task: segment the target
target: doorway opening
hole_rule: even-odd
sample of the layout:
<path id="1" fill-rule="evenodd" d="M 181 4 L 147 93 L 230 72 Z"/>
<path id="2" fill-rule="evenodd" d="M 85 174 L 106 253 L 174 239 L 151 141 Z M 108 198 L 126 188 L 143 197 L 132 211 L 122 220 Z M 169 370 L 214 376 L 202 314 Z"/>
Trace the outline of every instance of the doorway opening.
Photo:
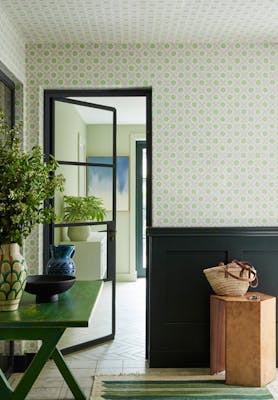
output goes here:
<path id="1" fill-rule="evenodd" d="M 70 225 L 90 225 L 94 240 L 99 236 L 105 236 L 104 244 L 105 248 L 107 273 L 102 277 L 106 288 L 100 300 L 99 314 L 102 319 L 101 325 L 108 327 L 104 333 L 95 329 L 79 335 L 71 342 L 65 343 L 60 346 L 65 354 L 101 343 L 114 338 L 116 330 L 115 322 L 116 318 L 116 305 L 115 301 L 116 279 L 121 281 L 126 280 L 131 282 L 136 280 L 136 260 L 135 241 L 136 233 L 135 212 L 133 221 L 133 212 L 136 208 L 136 169 L 136 148 L 133 150 L 134 137 L 144 139 L 146 146 L 146 177 L 145 226 L 151 226 L 151 157 L 152 151 L 151 120 L 151 89 L 147 88 L 140 89 L 74 90 L 46 90 L 45 95 L 45 152 L 54 155 L 57 159 L 59 136 L 62 128 L 59 122 L 67 120 L 65 116 L 57 122 L 59 100 L 65 98 L 65 103 L 72 103 L 76 109 L 81 106 L 83 112 L 88 112 L 84 118 L 99 118 L 91 109 L 93 105 L 99 108 L 115 109 L 117 114 L 116 135 L 107 143 L 107 123 L 99 119 L 89 123 L 85 130 L 87 134 L 80 133 L 77 128 L 75 156 L 76 160 L 69 159 L 61 163 L 63 168 L 68 165 L 67 175 L 76 174 L 78 193 L 84 196 L 88 195 L 88 180 L 90 168 L 107 167 L 105 157 L 115 157 L 115 171 L 117 167 L 118 158 L 128 158 L 129 190 L 128 202 L 120 209 L 123 203 L 116 205 L 116 198 L 120 199 L 120 194 L 116 193 L 115 200 L 115 218 L 109 214 L 106 222 L 100 223 L 89 223 L 85 222 L 72 224 L 58 224 L 46 227 L 44 234 L 44 266 L 49 256 L 48 246 L 56 240 L 60 243 L 68 239 L 63 236 L 63 231 Z M 137 123 L 130 120 L 125 124 L 121 124 L 120 115 L 117 109 L 119 101 L 126 101 L 126 108 L 123 113 L 130 117 L 131 113 L 129 108 L 133 101 L 138 104 L 138 100 L 143 100 L 144 108 L 144 124 Z M 123 263 L 123 255 L 128 251 L 129 255 L 129 271 L 120 270 Z M 121 232 L 128 231 L 127 227 L 129 227 L 128 237 L 134 237 L 134 244 L 125 242 Z M 61 140 L 61 153 L 65 153 L 65 143 Z M 148 326 L 146 326 L 146 350 L 148 347 Z M 115 154 L 107 153 L 107 147 L 116 150 Z M 110 139 L 115 131 L 112 127 L 110 119 Z M 111 241 L 115 236 L 117 230 L 115 245 L 111 247 Z M 147 282 L 144 297 L 148 297 L 148 280 Z M 108 312 L 103 313 L 100 308 L 104 306 Z M 148 322 L 148 309 L 144 320 Z M 89 247 L 101 247 L 102 243 L 98 246 L 94 244 Z M 82 268 L 80 259 L 77 268 Z M 144 264 L 147 272 L 147 260 Z M 56 107 L 53 112 L 53 106 L 56 102 Z M 83 244 L 77 243 L 78 248 Z M 107 317 L 103 322 L 103 315 Z M 139 108 L 136 113 L 140 115 Z M 76 166 L 76 172 L 72 168 Z M 116 262 L 116 254 L 119 255 Z M 91 104 L 86 106 L 85 102 Z M 107 298 L 105 292 L 109 293 Z M 53 232 L 57 232 L 56 237 Z M 132 267 L 135 271 L 133 275 Z M 67 195 L 72 193 L 63 193 Z M 67 129 L 71 129 L 70 125 Z"/>

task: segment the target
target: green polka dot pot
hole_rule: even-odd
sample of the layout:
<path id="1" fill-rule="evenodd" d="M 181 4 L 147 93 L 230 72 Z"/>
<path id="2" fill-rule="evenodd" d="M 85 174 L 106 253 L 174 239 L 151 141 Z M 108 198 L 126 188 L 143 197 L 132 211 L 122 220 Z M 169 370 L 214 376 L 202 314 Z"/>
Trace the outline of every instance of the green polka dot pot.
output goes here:
<path id="1" fill-rule="evenodd" d="M 15 243 L 10 244 L 5 244 L 0 246 L 0 311 L 14 311 L 18 309 L 19 303 L 23 293 L 26 284 L 27 274 L 27 268 L 24 257 L 20 253 L 19 245 Z"/>

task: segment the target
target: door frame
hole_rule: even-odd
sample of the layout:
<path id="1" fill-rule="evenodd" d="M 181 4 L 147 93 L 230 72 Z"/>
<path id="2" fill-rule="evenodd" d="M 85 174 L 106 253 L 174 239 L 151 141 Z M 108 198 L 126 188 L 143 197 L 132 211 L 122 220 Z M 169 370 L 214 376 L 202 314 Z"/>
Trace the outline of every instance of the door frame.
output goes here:
<path id="1" fill-rule="evenodd" d="M 44 90 L 44 140 L 45 152 L 48 153 L 50 149 L 49 144 L 50 136 L 54 122 L 52 118 L 50 118 L 51 114 L 50 112 L 54 98 L 65 97 L 136 97 L 138 96 L 146 98 L 146 136 L 147 158 L 146 200 L 146 224 L 147 228 L 152 227 L 152 87 L 143 87 L 141 88 L 129 88 L 95 89 L 54 89 Z M 149 281 L 149 251 L 148 240 L 147 242 L 146 279 L 146 358 L 148 358 L 149 352 Z M 106 340 L 98 340 L 91 342 L 91 345 L 100 343 L 104 341 L 109 340 L 114 337 L 115 331 L 115 297 L 113 300 L 113 333 L 107 337 L 103 338 Z M 45 224 L 43 237 L 44 249 L 48 248 L 49 244 L 49 229 Z M 43 257 L 43 264 L 46 265 L 48 258 L 47 252 L 44 252 Z M 85 347 L 81 343 L 80 346 L 74 346 L 76 351 Z M 114 286 L 113 290 L 115 290 L 115 278 L 114 281 Z"/>
<path id="2" fill-rule="evenodd" d="M 10 109 L 10 114 L 11 124 L 11 128 L 14 126 L 15 122 L 15 84 L 0 68 L 0 80 L 6 87 L 10 89 L 11 93 L 11 95 L 10 102 L 11 100 Z"/>
<path id="3" fill-rule="evenodd" d="M 146 277 L 146 271 L 143 267 L 143 232 L 142 228 L 143 224 L 143 216 L 141 211 L 143 203 L 143 195 L 142 191 L 143 183 L 142 167 L 143 163 L 142 164 L 143 156 L 143 149 L 146 149 L 146 140 L 137 140 L 136 143 L 136 203 L 135 207 L 136 219 L 135 229 L 136 233 L 135 238 L 136 246 L 136 269 L 138 277 Z"/>

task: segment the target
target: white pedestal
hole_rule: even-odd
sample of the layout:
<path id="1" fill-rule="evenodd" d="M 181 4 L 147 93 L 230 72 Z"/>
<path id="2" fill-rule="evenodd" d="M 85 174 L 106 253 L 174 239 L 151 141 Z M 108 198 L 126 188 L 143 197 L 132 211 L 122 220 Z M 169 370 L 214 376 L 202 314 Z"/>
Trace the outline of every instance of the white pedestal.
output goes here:
<path id="1" fill-rule="evenodd" d="M 87 241 L 65 241 L 60 244 L 73 244 L 75 247 L 75 253 L 73 258 L 76 268 L 76 274 L 77 279 L 82 280 L 96 280 L 105 278 L 107 267 L 107 246 L 106 233 L 98 232 L 93 232 Z"/>

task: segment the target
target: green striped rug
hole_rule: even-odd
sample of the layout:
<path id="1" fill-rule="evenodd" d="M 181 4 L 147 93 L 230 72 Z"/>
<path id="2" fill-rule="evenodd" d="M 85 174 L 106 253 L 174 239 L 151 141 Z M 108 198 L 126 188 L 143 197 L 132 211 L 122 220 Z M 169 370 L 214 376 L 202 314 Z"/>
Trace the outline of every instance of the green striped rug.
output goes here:
<path id="1" fill-rule="evenodd" d="M 243 387 L 227 385 L 224 383 L 223 378 L 219 379 L 202 377 L 184 377 L 186 378 L 176 377 L 170 380 L 168 376 L 156 378 L 152 378 L 148 376 L 139 375 L 130 377 L 126 376 L 117 376 L 95 377 L 91 400 L 171 400 L 185 399 L 190 400 L 211 400 L 215 399 L 228 400 L 228 399 L 235 400 L 239 399 L 252 400 L 269 400 L 274 398 L 267 388 Z"/>

